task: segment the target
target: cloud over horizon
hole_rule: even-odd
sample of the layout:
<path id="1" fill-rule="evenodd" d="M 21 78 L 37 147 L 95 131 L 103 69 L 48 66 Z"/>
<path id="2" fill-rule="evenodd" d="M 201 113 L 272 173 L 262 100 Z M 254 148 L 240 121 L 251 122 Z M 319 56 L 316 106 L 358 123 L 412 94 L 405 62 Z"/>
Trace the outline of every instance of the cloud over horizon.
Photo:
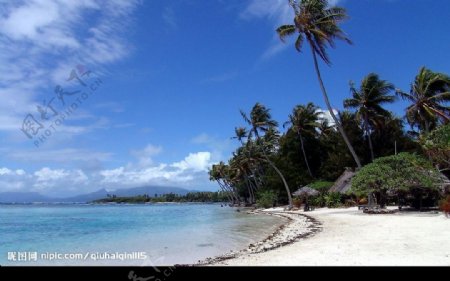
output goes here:
<path id="1" fill-rule="evenodd" d="M 208 182 L 207 170 L 213 164 L 211 152 L 203 151 L 189 154 L 181 160 L 171 163 L 157 163 L 150 158 L 163 152 L 163 147 L 148 144 L 144 149 L 131 151 L 130 154 L 136 157 L 136 161 L 127 165 L 108 169 L 93 169 L 95 170 L 72 168 L 57 168 L 43 167 L 31 172 L 21 169 L 14 170 L 7 167 L 0 167 L 0 178 L 1 192 L 38 192 L 47 195 L 60 196 L 74 195 L 92 192 L 104 188 L 109 190 L 136 187 L 148 185 L 169 186 L 202 189 Z M 82 153 L 78 158 L 89 155 L 89 151 L 78 151 Z M 61 151 L 56 151 L 47 157 L 57 157 Z M 77 150 L 67 150 L 72 156 L 76 157 Z M 111 157 L 107 154 L 91 155 L 93 156 L 91 157 Z"/>

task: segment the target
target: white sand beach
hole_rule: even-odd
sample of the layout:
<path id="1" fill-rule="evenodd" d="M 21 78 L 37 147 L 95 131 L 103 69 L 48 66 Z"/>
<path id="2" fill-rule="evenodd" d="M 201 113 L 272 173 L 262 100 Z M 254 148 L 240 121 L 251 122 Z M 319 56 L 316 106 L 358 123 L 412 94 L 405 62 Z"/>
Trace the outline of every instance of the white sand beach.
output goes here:
<path id="1" fill-rule="evenodd" d="M 450 219 L 445 217 L 442 212 L 404 212 L 392 214 L 374 215 L 364 214 L 355 207 L 343 209 L 317 209 L 310 212 L 296 211 L 297 214 L 304 214 L 318 221 L 320 230 L 306 237 L 298 236 L 295 242 L 269 251 L 254 253 L 251 248 L 242 251 L 231 258 L 215 260 L 211 265 L 254 266 L 356 266 L 450 266 Z M 297 215 L 289 215 L 293 219 L 290 223 L 296 227 L 286 227 L 280 230 L 283 237 L 292 237 L 293 228 L 298 234 L 307 233 L 305 217 Z M 269 209 L 265 212 L 280 212 L 280 209 Z"/>

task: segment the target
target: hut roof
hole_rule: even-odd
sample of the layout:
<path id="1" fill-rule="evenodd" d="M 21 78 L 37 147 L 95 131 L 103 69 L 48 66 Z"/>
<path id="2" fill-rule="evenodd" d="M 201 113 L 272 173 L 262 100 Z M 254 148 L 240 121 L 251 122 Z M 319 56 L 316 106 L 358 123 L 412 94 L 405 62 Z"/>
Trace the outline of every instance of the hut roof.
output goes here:
<path id="1" fill-rule="evenodd" d="M 291 195 L 297 196 L 301 196 L 305 195 L 310 196 L 314 196 L 319 194 L 320 193 L 316 190 L 307 186 L 303 186 L 305 187 L 300 188 Z"/>
<path id="2" fill-rule="evenodd" d="M 346 169 L 340 177 L 336 180 L 334 184 L 329 190 L 329 192 L 333 192 L 346 193 L 351 187 L 351 180 L 354 176 L 356 173 L 350 169 Z"/>

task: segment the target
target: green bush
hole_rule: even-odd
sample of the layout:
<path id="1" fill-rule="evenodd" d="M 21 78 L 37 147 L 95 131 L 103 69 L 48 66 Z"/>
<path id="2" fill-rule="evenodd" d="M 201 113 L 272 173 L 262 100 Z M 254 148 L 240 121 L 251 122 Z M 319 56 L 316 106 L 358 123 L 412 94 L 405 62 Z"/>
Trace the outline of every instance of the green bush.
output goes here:
<path id="1" fill-rule="evenodd" d="M 315 182 L 308 184 L 308 186 L 322 193 L 327 192 L 331 187 L 334 183 L 333 182 L 325 181 L 315 181 Z"/>
<path id="2" fill-rule="evenodd" d="M 277 199 L 277 194 L 273 191 L 263 191 L 258 193 L 258 198 L 256 201 L 257 207 L 262 208 L 269 208 L 273 206 Z"/>
<path id="3" fill-rule="evenodd" d="M 310 199 L 311 201 L 311 205 L 318 207 L 325 207 L 326 205 L 326 194 L 321 194 L 321 195 L 314 197 Z"/>
<path id="4" fill-rule="evenodd" d="M 397 155 L 379 158 L 374 160 L 374 162 L 363 167 L 355 176 L 352 180 L 352 184 L 351 191 L 359 195 L 366 195 L 370 192 L 377 192 L 390 190 L 393 191 L 408 191 L 413 188 L 419 187 L 432 189 L 436 187 L 439 182 L 439 176 L 437 171 L 430 162 L 425 159 L 414 154 L 406 153 L 401 153 Z"/>
<path id="5" fill-rule="evenodd" d="M 330 192 L 325 196 L 326 206 L 329 208 L 336 208 L 341 206 L 341 194 L 337 192 Z"/>
<path id="6" fill-rule="evenodd" d="M 437 190 L 441 180 L 438 172 L 428 160 L 414 154 L 406 153 L 399 153 L 401 154 L 376 159 L 370 164 L 363 167 L 355 176 L 352 180 L 352 186 L 350 191 L 359 196 L 365 196 L 370 193 L 378 194 L 381 207 L 384 207 L 387 199 L 387 191 L 394 194 L 405 193 L 417 193 L 416 190 L 420 190 L 421 193 L 429 193 Z"/>

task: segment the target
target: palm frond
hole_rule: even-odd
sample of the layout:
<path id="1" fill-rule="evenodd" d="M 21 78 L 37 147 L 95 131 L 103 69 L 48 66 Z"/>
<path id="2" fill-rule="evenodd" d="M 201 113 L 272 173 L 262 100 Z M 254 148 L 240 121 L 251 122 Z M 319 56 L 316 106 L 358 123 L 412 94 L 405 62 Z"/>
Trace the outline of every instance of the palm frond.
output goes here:
<path id="1" fill-rule="evenodd" d="M 276 31 L 278 34 L 281 41 L 285 42 L 285 38 L 288 36 L 293 35 L 296 31 L 296 29 L 294 25 L 282 25 L 276 29 Z"/>

